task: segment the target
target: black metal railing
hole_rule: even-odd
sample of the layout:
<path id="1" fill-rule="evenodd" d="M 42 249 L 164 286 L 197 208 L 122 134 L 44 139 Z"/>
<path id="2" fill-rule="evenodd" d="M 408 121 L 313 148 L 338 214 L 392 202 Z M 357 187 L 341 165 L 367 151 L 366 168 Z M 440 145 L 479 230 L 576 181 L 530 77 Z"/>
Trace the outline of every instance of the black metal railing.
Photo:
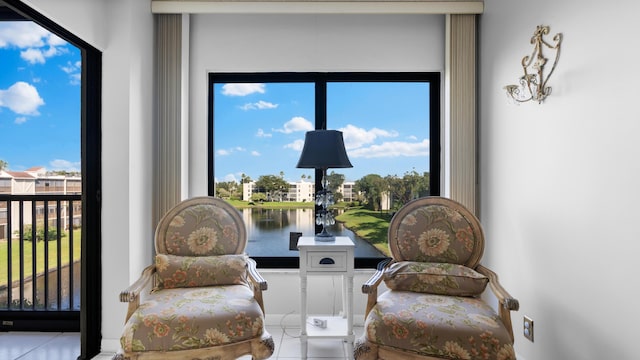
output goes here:
<path id="1" fill-rule="evenodd" d="M 80 259 L 82 202 L 81 195 L 12 195 L 0 194 L 0 311 L 43 311 L 47 312 L 80 311 Z"/>

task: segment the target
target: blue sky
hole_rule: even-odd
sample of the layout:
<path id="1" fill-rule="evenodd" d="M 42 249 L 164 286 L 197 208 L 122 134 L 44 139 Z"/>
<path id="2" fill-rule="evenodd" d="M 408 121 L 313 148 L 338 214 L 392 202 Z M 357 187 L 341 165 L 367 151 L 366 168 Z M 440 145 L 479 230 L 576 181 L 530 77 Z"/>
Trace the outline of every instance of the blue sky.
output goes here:
<path id="1" fill-rule="evenodd" d="M 77 48 L 32 22 L 20 21 L 18 22 L 0 22 L 0 114 L 0 159 L 9 163 L 9 170 L 19 171 L 36 166 L 42 166 L 50 170 L 79 171 L 81 158 L 80 149 L 80 89 L 81 55 Z"/>
<path id="2" fill-rule="evenodd" d="M 217 181 L 240 180 L 243 173 L 256 181 L 260 175 L 279 175 L 282 170 L 287 181 L 298 181 L 302 175 L 313 176 L 313 170 L 295 168 L 303 145 L 306 131 L 312 130 L 315 124 L 314 97 L 313 83 L 268 83 L 264 84 L 214 84 L 215 172 Z M 354 167 L 349 169 L 328 169 L 345 175 L 347 181 L 355 181 L 368 174 L 395 175 L 402 177 L 405 172 L 414 170 L 421 173 L 429 170 L 429 85 L 425 83 L 327 83 L 327 129 L 342 130 L 349 158 Z"/>

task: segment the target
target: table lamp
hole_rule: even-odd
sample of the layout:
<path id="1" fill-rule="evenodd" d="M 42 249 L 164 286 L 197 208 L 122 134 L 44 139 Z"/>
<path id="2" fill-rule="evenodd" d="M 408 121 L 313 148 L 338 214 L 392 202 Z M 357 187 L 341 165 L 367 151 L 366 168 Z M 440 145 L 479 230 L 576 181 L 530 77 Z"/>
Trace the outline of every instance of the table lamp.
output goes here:
<path id="1" fill-rule="evenodd" d="M 333 195 L 329 189 L 326 177 L 328 168 L 349 168 L 353 167 L 348 158 L 345 148 L 342 132 L 335 130 L 316 130 L 314 131 L 308 131 L 305 136 L 304 146 L 298 163 L 296 168 L 312 168 L 322 170 L 322 189 L 316 192 L 316 205 L 322 208 L 316 212 L 316 225 L 322 225 L 322 231 L 315 236 L 317 241 L 332 241 L 336 238 L 326 230 L 327 226 L 335 224 L 335 220 L 328 209 L 329 205 L 333 204 Z"/>

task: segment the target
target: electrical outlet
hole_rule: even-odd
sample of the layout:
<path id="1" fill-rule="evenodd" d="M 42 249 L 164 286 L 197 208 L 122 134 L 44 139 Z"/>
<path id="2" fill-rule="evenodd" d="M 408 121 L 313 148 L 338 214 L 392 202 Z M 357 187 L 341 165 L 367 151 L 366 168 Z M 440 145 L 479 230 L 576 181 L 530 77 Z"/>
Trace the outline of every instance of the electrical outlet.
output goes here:
<path id="1" fill-rule="evenodd" d="M 532 342 L 534 342 L 534 322 L 530 317 L 526 316 L 524 316 L 523 327 L 523 333 L 524 337 L 528 339 Z"/>
<path id="2" fill-rule="evenodd" d="M 326 319 L 322 319 L 314 318 L 313 321 L 313 325 L 319 328 L 325 329 L 327 326 L 327 321 Z"/>

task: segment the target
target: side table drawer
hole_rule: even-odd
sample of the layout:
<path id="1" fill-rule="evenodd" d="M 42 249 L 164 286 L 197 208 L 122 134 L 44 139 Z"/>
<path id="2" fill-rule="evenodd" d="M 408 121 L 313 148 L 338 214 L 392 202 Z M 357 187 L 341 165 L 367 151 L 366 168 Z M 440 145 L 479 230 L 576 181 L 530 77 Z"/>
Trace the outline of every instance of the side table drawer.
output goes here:
<path id="1" fill-rule="evenodd" d="M 324 272 L 347 271 L 347 251 L 308 251 L 306 256 L 307 266 L 307 272 Z"/>

